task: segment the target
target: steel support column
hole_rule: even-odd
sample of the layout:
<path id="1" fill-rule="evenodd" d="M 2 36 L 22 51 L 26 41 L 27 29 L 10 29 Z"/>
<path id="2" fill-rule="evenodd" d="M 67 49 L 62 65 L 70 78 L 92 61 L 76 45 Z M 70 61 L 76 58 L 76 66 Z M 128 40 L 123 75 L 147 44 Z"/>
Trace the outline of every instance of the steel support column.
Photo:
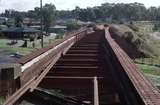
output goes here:
<path id="1" fill-rule="evenodd" d="M 99 100 L 98 87 L 98 82 L 97 77 L 94 77 L 94 81 L 93 79 L 94 85 L 94 105 L 99 105 Z"/>

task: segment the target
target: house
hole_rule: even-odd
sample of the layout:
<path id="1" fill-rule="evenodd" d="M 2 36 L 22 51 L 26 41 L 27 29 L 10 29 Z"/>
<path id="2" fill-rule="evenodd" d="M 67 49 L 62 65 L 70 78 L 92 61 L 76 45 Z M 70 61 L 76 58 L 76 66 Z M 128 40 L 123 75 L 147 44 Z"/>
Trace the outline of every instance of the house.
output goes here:
<path id="1" fill-rule="evenodd" d="M 4 24 L 3 23 L 8 21 L 8 18 L 6 17 L 0 17 L 0 24 Z"/>
<path id="2" fill-rule="evenodd" d="M 36 25 L 40 25 L 41 23 L 39 19 L 37 20 L 30 18 L 24 18 L 23 21 L 24 26 L 31 26 Z"/>
<path id="3" fill-rule="evenodd" d="M 55 32 L 53 33 L 65 32 L 67 30 L 67 26 L 57 25 L 50 27 L 49 30 L 50 33 Z"/>
<path id="4" fill-rule="evenodd" d="M 4 30 L 8 28 L 6 25 L 0 25 L 0 30 Z"/>
<path id="5" fill-rule="evenodd" d="M 35 37 L 39 37 L 39 35 L 40 31 L 33 28 L 23 27 L 12 27 L 5 30 L 0 31 L 7 37 L 11 39 L 19 39 L 30 38 L 31 35 L 34 35 Z"/>

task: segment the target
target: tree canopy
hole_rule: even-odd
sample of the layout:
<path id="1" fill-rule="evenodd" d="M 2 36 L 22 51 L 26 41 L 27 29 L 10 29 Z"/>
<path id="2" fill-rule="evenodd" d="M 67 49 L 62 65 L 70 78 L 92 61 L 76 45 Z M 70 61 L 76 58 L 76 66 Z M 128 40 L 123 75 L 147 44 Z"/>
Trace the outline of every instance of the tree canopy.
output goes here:
<path id="1" fill-rule="evenodd" d="M 58 11 L 58 18 L 62 19 L 63 18 L 73 18 L 84 21 L 95 21 L 99 20 L 104 21 L 110 20 L 119 21 L 128 21 L 133 20 L 137 21 L 146 20 L 160 20 L 160 7 L 157 8 L 155 7 L 146 8 L 143 4 L 135 2 L 136 3 L 130 3 L 126 4 L 122 3 L 114 4 L 116 3 L 105 3 L 100 6 L 97 6 L 90 8 L 83 9 L 77 6 L 74 10 L 68 11 Z"/>
<path id="2" fill-rule="evenodd" d="M 50 26 L 54 24 L 56 9 L 56 7 L 52 4 L 45 4 L 45 6 L 43 6 L 42 10 L 42 14 L 41 14 L 43 18 L 44 29 L 47 33 L 48 31 Z"/>
<path id="3" fill-rule="evenodd" d="M 81 8 L 77 6 L 74 10 L 56 10 L 56 6 L 55 8 L 54 4 L 45 4 L 43 7 L 43 17 L 45 26 L 47 27 L 56 19 L 54 18 L 61 19 L 75 19 L 85 21 L 95 21 L 93 22 L 102 21 L 110 21 L 108 20 L 115 21 L 132 21 L 130 20 L 136 21 L 140 21 L 144 20 L 155 21 L 160 20 L 160 7 L 154 7 L 146 8 L 143 4 L 135 2 L 136 3 L 127 3 L 129 4 L 121 3 L 116 3 L 118 4 L 112 3 L 105 3 L 100 6 L 91 7 L 85 8 Z M 37 19 L 39 19 L 41 15 L 40 14 L 40 9 L 41 8 L 37 7 L 33 10 L 30 10 L 26 12 L 20 12 L 12 10 L 6 10 L 3 14 L 2 12 L 1 16 L 11 17 L 15 17 L 18 15 L 16 14 L 21 14 L 22 17 L 27 17 Z"/>

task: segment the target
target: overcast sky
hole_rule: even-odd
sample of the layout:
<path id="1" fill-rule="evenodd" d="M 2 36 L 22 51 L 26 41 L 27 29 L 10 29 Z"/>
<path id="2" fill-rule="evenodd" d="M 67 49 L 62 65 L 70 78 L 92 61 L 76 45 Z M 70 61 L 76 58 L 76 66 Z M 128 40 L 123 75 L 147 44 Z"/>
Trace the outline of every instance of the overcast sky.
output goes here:
<path id="1" fill-rule="evenodd" d="M 70 10 L 75 8 L 75 6 L 80 6 L 81 8 L 97 6 L 100 5 L 105 2 L 114 3 L 126 3 L 137 2 L 145 4 L 145 6 L 149 7 L 152 6 L 160 6 L 160 0 L 43 0 L 43 4 L 46 3 L 51 3 L 55 4 L 55 5 L 58 10 L 63 10 L 61 9 L 65 10 L 68 9 Z M 39 1 L 41 0 L 0 0 L 0 12 L 4 11 L 6 9 L 13 9 L 21 11 L 32 10 L 34 7 L 39 6 Z"/>

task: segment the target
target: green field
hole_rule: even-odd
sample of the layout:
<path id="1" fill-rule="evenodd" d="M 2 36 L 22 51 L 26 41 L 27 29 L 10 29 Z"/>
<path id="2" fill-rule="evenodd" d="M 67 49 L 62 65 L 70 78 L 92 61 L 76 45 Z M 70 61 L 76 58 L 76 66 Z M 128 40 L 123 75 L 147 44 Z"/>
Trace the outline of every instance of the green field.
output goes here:
<path id="1" fill-rule="evenodd" d="M 12 42 L 10 41 L 12 40 L 6 39 L 2 39 L 1 37 L 0 42 L 0 49 L 6 51 L 4 52 L 13 53 L 18 53 L 22 55 L 24 55 L 28 54 L 37 49 L 41 48 L 41 43 L 40 45 L 41 41 L 40 39 L 35 41 L 34 40 L 35 45 L 34 49 L 32 46 L 33 42 L 28 41 L 27 43 L 27 47 L 20 47 L 12 45 L 7 44 Z M 44 37 L 44 46 L 48 46 L 47 45 L 55 40 L 54 37 Z"/>
<path id="2" fill-rule="evenodd" d="M 0 49 L 4 50 L 10 53 L 17 53 L 17 52 L 22 55 L 25 55 L 32 52 L 34 49 L 33 48 L 29 48 L 17 47 L 6 44 L 10 42 L 10 40 L 6 39 L 0 39 Z"/>

